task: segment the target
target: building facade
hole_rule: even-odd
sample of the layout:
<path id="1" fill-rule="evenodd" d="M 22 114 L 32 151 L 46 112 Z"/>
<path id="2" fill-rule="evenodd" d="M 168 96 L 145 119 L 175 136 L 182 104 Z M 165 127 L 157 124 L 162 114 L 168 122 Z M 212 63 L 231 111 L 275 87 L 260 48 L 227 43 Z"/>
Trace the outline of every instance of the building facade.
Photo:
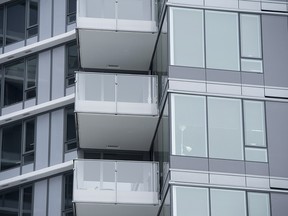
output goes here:
<path id="1" fill-rule="evenodd" d="M 288 0 L 159 0 L 1 0 L 0 5 L 0 96 L 0 216 L 66 216 L 123 215 L 185 216 L 189 214 L 200 216 L 286 216 L 288 212 L 288 172 L 286 168 L 288 146 Z"/>

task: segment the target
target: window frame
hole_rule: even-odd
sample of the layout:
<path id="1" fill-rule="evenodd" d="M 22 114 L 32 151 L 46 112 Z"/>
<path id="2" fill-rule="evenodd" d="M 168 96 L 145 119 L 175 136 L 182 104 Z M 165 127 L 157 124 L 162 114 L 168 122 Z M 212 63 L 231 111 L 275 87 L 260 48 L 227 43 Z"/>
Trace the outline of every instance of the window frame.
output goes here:
<path id="1" fill-rule="evenodd" d="M 75 151 L 76 148 L 77 150 L 78 145 L 78 141 L 76 129 L 76 118 L 74 110 L 74 105 L 70 105 L 70 106 L 65 107 L 65 111 L 64 128 L 64 152 L 68 152 Z M 75 124 L 75 138 L 67 140 L 68 127 L 68 115 L 71 110 L 72 110 L 74 114 Z M 71 146 L 73 147 L 68 147 Z"/>
<path id="2" fill-rule="evenodd" d="M 65 57 L 66 55 L 65 66 L 65 85 L 66 87 L 70 87 L 75 85 L 75 72 L 73 75 L 69 74 L 69 48 L 74 47 L 72 46 L 76 46 L 77 64 L 78 64 L 77 66 L 77 70 L 79 70 L 80 65 L 78 53 L 77 46 L 77 42 L 75 41 L 73 41 L 66 44 L 66 53 Z M 72 83 L 70 83 L 70 80 L 72 80 Z"/>
<path id="3" fill-rule="evenodd" d="M 70 5 L 70 0 L 66 0 L 66 25 L 70 25 L 71 24 L 76 23 L 76 18 L 77 20 L 76 16 L 77 12 L 77 2 L 76 0 L 72 0 L 75 1 L 76 7 L 75 13 L 74 11 L 72 12 L 69 11 Z M 70 17 L 74 16 L 75 14 L 75 20 L 71 21 L 70 20 L 69 21 Z"/>

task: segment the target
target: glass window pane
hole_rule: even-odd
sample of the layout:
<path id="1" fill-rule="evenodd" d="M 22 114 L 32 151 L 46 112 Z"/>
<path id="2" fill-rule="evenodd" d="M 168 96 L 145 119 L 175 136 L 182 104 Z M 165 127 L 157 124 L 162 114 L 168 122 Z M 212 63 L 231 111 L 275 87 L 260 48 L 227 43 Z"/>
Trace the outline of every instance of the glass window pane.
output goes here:
<path id="1" fill-rule="evenodd" d="M 3 128 L 2 133 L 3 133 L 2 138 L 2 142 L 1 163 L 1 170 L 3 170 L 11 168 L 17 166 L 19 166 L 21 161 L 21 150 L 22 128 L 22 124 L 18 124 L 14 125 Z"/>
<path id="2" fill-rule="evenodd" d="M 71 77 L 73 78 L 72 83 L 74 83 L 75 71 L 79 70 L 78 69 L 78 64 L 79 66 L 78 60 L 78 56 L 76 43 L 71 43 L 73 44 L 68 45 L 68 56 L 67 65 L 68 63 L 67 79 L 69 76 L 69 80 Z"/>
<path id="3" fill-rule="evenodd" d="M 69 209 L 73 207 L 72 205 L 73 189 L 73 174 L 70 174 L 65 176 L 65 202 L 64 207 L 65 209 Z"/>
<path id="4" fill-rule="evenodd" d="M 207 10 L 209 11 L 205 11 L 205 15 L 206 47 L 206 60 L 207 68 L 219 69 L 234 70 L 240 71 L 239 62 L 239 48 L 238 17 L 238 13 L 221 12 L 211 11 Z"/>
<path id="5" fill-rule="evenodd" d="M 25 125 L 26 125 L 26 131 L 25 148 L 25 152 L 31 151 L 34 150 L 34 145 L 35 141 L 34 143 L 35 135 L 35 120 L 29 120 L 31 121 L 27 121 Z"/>
<path id="6" fill-rule="evenodd" d="M 35 87 L 36 85 L 36 80 L 37 64 L 37 58 L 35 57 L 36 58 L 32 58 L 27 61 L 27 71 L 26 84 L 26 88 Z"/>
<path id="7" fill-rule="evenodd" d="M 218 189 L 212 189 L 210 190 L 211 198 L 211 215 L 214 216 L 232 216 L 230 215 L 237 216 L 246 216 L 246 203 L 245 192 L 243 191 L 222 190 Z"/>
<path id="8" fill-rule="evenodd" d="M 76 0 L 68 0 L 68 14 L 75 13 L 76 13 Z"/>
<path id="9" fill-rule="evenodd" d="M 18 212 L 19 204 L 19 190 L 13 190 L 15 191 L 8 192 L 4 194 L 4 207 L 9 208 L 9 211 L 14 212 Z"/>
<path id="10" fill-rule="evenodd" d="M 28 30 L 28 36 L 29 38 L 37 35 L 38 33 L 38 26 L 34 26 L 36 27 L 33 27 L 29 29 Z"/>
<path id="11" fill-rule="evenodd" d="M 29 11 L 29 26 L 32 26 L 38 24 L 38 0 L 30 0 Z"/>
<path id="12" fill-rule="evenodd" d="M 264 103 L 265 102 L 259 101 L 250 101 L 246 100 L 248 101 L 244 101 L 244 116 L 245 136 L 245 145 L 258 146 L 266 146 L 265 120 Z"/>
<path id="13" fill-rule="evenodd" d="M 18 102 L 23 101 L 23 92 L 24 72 L 24 63 L 22 62 L 18 62 L 5 68 L 5 80 L 4 99 L 4 105 L 10 105 Z"/>
<path id="14" fill-rule="evenodd" d="M 151 1 L 143 0 L 118 0 L 118 17 L 119 19 L 136 20 L 150 20 L 152 19 L 152 15 L 151 12 L 152 12 L 151 5 Z M 133 10 L 130 9 L 133 8 Z"/>
<path id="15" fill-rule="evenodd" d="M 74 108 L 70 108 L 66 110 L 67 114 L 67 123 L 66 128 L 67 126 L 66 131 L 67 129 L 66 134 L 66 141 L 67 141 L 71 140 L 76 139 L 76 130 L 75 121 Z"/>
<path id="16" fill-rule="evenodd" d="M 262 57 L 261 42 L 261 32 L 260 21 L 260 17 L 259 15 L 241 14 L 240 17 L 241 37 L 241 54 L 243 57 L 260 58 Z"/>
<path id="17" fill-rule="evenodd" d="M 206 98 L 201 96 L 173 95 L 174 103 L 174 115 L 173 128 L 174 132 L 173 149 L 173 154 L 194 156 L 207 157 L 206 119 Z"/>
<path id="18" fill-rule="evenodd" d="M 262 193 L 248 192 L 248 208 L 249 216 L 270 216 L 270 207 L 269 194 L 267 193 Z"/>
<path id="19" fill-rule="evenodd" d="M 31 163 L 33 163 L 35 159 L 35 156 L 34 152 L 30 152 L 32 153 L 26 154 L 24 156 L 23 155 L 24 165 Z"/>
<path id="20" fill-rule="evenodd" d="M 181 187 L 180 187 L 173 187 L 175 188 L 173 200 L 173 204 L 174 216 L 188 216 L 186 215 L 208 216 L 209 214 L 209 206 L 208 189 L 206 188 Z"/>
<path id="21" fill-rule="evenodd" d="M 244 71 L 251 72 L 255 72 L 262 73 L 263 72 L 262 61 L 263 60 L 249 59 L 241 59 L 241 70 Z"/>
<path id="22" fill-rule="evenodd" d="M 82 4 L 86 3 L 86 10 L 83 14 L 83 12 L 82 10 L 80 16 L 84 16 L 94 18 L 104 18 L 115 19 L 115 0 L 87 0 L 85 1 L 81 1 L 81 5 Z"/>
<path id="23" fill-rule="evenodd" d="M 6 45 L 26 39 L 25 38 L 25 1 L 23 0 L 21 1 L 17 1 L 16 3 L 10 4 L 7 7 L 7 24 L 6 41 Z M 14 18 L 17 17 L 17 19 Z"/>
<path id="24" fill-rule="evenodd" d="M 68 15 L 68 24 L 76 21 L 76 14 L 70 14 L 72 15 Z"/>
<path id="25" fill-rule="evenodd" d="M 23 210 L 30 211 L 32 210 L 32 199 L 33 193 L 32 186 L 28 187 L 23 189 Z"/>
<path id="26" fill-rule="evenodd" d="M 3 9 L 1 6 L 0 11 L 0 49 L 3 45 Z"/>
<path id="27" fill-rule="evenodd" d="M 265 162 L 268 162 L 267 150 L 262 148 L 250 148 L 246 147 L 245 150 L 245 157 L 246 161 Z"/>
<path id="28" fill-rule="evenodd" d="M 171 52 L 172 55 L 171 60 L 171 64 L 179 65 L 183 66 L 200 67 L 204 67 L 204 38 L 203 15 L 203 10 L 182 9 L 174 8 L 171 10 L 173 18 L 173 23 L 171 27 L 172 34 L 171 35 L 171 46 L 173 50 Z"/>
<path id="29" fill-rule="evenodd" d="M 208 97 L 208 123 L 209 145 L 209 156 L 212 158 L 219 158 L 230 159 L 243 160 L 243 153 L 242 122 L 242 118 L 241 99 L 229 99 L 212 97 Z"/>

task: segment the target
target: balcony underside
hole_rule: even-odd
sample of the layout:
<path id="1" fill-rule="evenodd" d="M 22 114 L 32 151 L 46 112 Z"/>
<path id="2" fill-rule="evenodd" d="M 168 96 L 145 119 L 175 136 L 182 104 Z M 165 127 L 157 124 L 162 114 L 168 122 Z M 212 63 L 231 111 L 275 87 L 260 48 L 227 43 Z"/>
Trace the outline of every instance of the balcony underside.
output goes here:
<path id="1" fill-rule="evenodd" d="M 80 148 L 89 149 L 109 149 L 126 150 L 145 151 L 149 151 L 151 143 L 153 137 L 157 122 L 158 116 L 124 115 L 106 114 L 84 113 L 77 113 L 78 128 L 78 132 L 79 142 Z"/>
<path id="2" fill-rule="evenodd" d="M 126 32 L 99 30 L 82 29 L 78 29 L 78 33 L 80 56 L 81 68 L 92 68 L 105 69 L 122 70 L 149 71 L 150 62 L 152 55 L 157 34 L 149 32 Z"/>
<path id="3" fill-rule="evenodd" d="M 150 216 L 157 215 L 157 213 L 159 206 L 157 205 L 134 205 L 116 204 L 112 204 L 80 203 L 75 203 L 76 215 L 79 216 L 94 216 L 96 215 L 107 216 Z"/>

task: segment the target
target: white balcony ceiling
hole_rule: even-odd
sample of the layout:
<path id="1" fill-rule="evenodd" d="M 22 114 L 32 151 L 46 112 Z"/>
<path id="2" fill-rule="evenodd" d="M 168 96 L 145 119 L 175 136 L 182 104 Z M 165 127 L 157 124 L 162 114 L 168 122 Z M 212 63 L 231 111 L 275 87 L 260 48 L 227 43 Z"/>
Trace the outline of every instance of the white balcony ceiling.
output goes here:
<path id="1" fill-rule="evenodd" d="M 79 142 L 80 148 L 89 149 L 109 149 L 126 150 L 145 151 L 149 151 L 152 140 L 156 126 L 158 117 L 156 116 L 123 115 L 106 114 L 84 113 L 77 113 L 78 127 L 78 132 Z"/>
<path id="2" fill-rule="evenodd" d="M 85 203 L 76 203 L 76 215 L 79 216 L 93 216 L 97 215 L 106 216 L 142 216 L 157 215 L 157 210 L 158 212 L 159 206 L 157 205 L 132 205 L 116 204 L 118 205 L 112 204 L 107 204 Z"/>
<path id="3" fill-rule="evenodd" d="M 80 56 L 82 69 L 83 68 L 114 69 L 119 70 L 128 70 L 145 71 L 149 70 L 150 63 L 153 52 L 154 46 L 156 39 L 157 34 L 149 32 L 121 32 L 100 30 L 96 30 L 78 29 L 78 36 L 80 47 Z"/>

